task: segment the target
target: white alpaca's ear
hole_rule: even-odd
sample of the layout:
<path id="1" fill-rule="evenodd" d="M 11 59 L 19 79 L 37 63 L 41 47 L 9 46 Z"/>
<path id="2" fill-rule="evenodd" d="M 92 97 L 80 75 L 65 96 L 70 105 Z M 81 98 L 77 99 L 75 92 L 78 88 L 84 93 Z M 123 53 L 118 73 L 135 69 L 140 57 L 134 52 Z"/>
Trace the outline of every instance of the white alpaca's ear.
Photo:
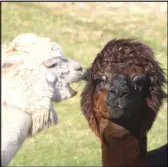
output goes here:
<path id="1" fill-rule="evenodd" d="M 44 61 L 43 63 L 45 67 L 50 68 L 55 67 L 58 63 L 58 58 L 57 57 L 54 57 L 50 58 Z"/>
<path id="2" fill-rule="evenodd" d="M 52 56 L 53 56 L 60 57 L 58 56 L 64 57 L 64 55 L 62 49 L 59 45 L 54 42 L 52 48 L 51 47 L 51 52 Z"/>
<path id="3" fill-rule="evenodd" d="M 15 54 L 14 55 L 10 55 L 5 58 L 4 57 L 4 61 L 2 65 L 3 67 L 7 66 L 5 67 L 9 67 L 15 64 L 15 65 L 18 64 L 22 64 L 24 59 L 23 60 L 23 55 Z"/>

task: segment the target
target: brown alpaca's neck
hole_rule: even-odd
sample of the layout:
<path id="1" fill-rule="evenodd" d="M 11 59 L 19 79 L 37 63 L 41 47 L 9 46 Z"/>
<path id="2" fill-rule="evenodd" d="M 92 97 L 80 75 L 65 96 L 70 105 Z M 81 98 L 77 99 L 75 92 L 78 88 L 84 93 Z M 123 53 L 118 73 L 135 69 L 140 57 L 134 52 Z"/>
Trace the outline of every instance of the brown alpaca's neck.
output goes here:
<path id="1" fill-rule="evenodd" d="M 133 136 L 129 134 L 123 138 L 119 139 L 115 138 L 110 140 L 110 144 L 108 140 L 108 144 L 103 142 L 102 143 L 102 165 L 103 167 L 108 166 L 115 166 L 113 167 L 121 166 L 125 167 L 126 166 L 147 166 L 146 157 L 146 151 L 147 153 L 146 144 L 146 137 L 144 137 L 143 142 L 141 139 L 141 141 Z"/>

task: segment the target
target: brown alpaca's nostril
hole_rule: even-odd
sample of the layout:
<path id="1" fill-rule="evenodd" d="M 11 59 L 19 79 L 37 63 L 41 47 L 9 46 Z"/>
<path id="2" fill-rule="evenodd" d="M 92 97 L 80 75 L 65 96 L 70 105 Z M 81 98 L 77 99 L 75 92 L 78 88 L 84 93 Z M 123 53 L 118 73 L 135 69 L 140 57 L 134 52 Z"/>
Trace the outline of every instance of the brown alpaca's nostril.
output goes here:
<path id="1" fill-rule="evenodd" d="M 116 94 L 116 93 L 115 89 L 111 88 L 113 89 L 110 89 L 110 93 L 115 94 Z"/>
<path id="2" fill-rule="evenodd" d="M 119 97 L 123 97 L 129 94 L 129 90 L 126 88 L 128 87 L 124 88 L 124 90 L 120 92 Z"/>
<path id="3" fill-rule="evenodd" d="M 110 90 L 110 94 L 113 94 L 119 98 L 119 97 L 123 97 L 129 94 L 129 90 L 128 87 L 121 85 L 117 86 L 114 88 L 113 86 Z"/>

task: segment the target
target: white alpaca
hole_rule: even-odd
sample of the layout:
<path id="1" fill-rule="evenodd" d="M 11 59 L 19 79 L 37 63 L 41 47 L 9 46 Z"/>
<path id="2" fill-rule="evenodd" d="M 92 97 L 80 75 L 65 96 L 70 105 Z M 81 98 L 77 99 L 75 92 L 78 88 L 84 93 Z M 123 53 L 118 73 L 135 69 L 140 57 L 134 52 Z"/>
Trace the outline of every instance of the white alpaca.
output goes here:
<path id="1" fill-rule="evenodd" d="M 21 34 L 14 39 L 7 51 L 2 50 L 3 60 L 1 65 L 2 77 L 2 115 L 1 119 L 2 123 L 1 154 L 1 165 L 4 166 L 8 164 L 20 148 L 27 137 L 48 128 L 52 124 L 56 124 L 57 120 L 57 116 L 52 105 L 51 100 L 58 101 L 74 96 L 76 93 L 69 85 L 69 83 L 75 82 L 80 80 L 82 76 L 82 69 L 79 63 L 64 57 L 61 47 L 47 38 L 43 38 L 31 33 Z"/>

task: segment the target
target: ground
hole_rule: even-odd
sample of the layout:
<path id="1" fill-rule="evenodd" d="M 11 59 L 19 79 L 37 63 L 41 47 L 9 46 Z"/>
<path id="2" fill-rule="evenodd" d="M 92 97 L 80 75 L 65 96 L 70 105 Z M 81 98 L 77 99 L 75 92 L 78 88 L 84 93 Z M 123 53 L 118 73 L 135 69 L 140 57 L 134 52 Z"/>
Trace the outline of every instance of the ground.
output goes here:
<path id="1" fill-rule="evenodd" d="M 85 69 L 91 64 L 96 55 L 108 41 L 114 38 L 129 37 L 138 39 L 153 48 L 156 57 L 167 73 L 167 2 L 148 2 L 144 3 L 122 2 L 111 3 L 97 2 L 88 2 L 84 3 L 74 2 L 56 2 L 52 3 L 46 2 L 3 2 L 2 5 L 2 43 L 8 44 L 11 40 L 19 34 L 27 32 L 33 32 L 39 35 L 49 37 L 62 46 L 65 56 L 80 62 Z M 80 82 L 72 85 L 78 92 L 77 96 L 59 103 L 54 103 L 57 112 L 59 117 L 59 124 L 51 128 L 47 131 L 41 133 L 32 138 L 28 138 L 21 149 L 8 166 L 62 166 L 96 166 L 101 165 L 101 150 L 99 141 L 91 131 L 80 109 L 80 97 L 81 91 L 85 82 Z M 148 144 L 148 150 L 161 146 L 167 142 L 167 103 L 165 102 L 161 109 L 152 129 L 149 133 Z"/>

